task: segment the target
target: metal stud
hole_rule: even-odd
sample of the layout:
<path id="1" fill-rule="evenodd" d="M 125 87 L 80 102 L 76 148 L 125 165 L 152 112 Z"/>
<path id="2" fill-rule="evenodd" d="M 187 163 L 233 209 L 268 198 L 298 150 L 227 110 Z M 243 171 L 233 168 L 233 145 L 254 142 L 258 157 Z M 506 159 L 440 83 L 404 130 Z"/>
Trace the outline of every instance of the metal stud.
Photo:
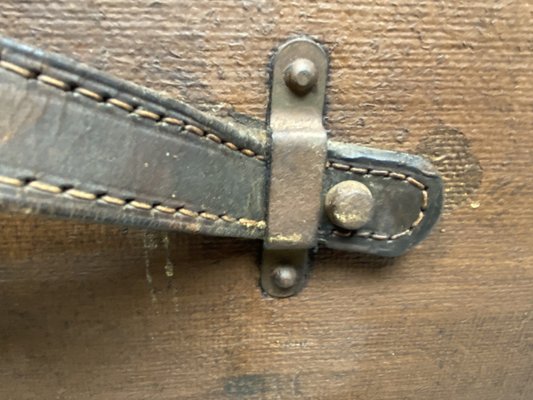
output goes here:
<path id="1" fill-rule="evenodd" d="M 286 85 L 295 93 L 299 95 L 305 95 L 314 87 L 318 79 L 316 65 L 311 61 L 304 58 L 299 58 L 292 62 L 285 71 L 284 78 Z"/>
<path id="2" fill-rule="evenodd" d="M 279 288 L 284 289 L 288 289 L 292 287 L 296 284 L 298 276 L 297 271 L 291 266 L 279 266 L 273 271 L 272 276 L 275 283 Z"/>
<path id="3" fill-rule="evenodd" d="M 371 192 L 366 185 L 358 181 L 348 180 L 337 184 L 328 191 L 325 201 L 325 210 L 331 222 L 339 227 L 350 230 L 354 230 L 366 225 L 373 215 L 375 202 Z"/>

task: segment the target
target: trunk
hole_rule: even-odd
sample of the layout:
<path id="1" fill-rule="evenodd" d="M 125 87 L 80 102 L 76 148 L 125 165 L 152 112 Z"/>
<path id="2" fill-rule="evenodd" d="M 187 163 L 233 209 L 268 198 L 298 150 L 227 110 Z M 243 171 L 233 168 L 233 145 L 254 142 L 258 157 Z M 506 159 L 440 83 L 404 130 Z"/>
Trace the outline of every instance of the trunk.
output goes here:
<path id="1" fill-rule="evenodd" d="M 330 50 L 327 105 L 329 137 L 337 141 L 423 155 L 439 170 L 445 185 L 444 215 L 427 239 L 402 257 L 390 258 L 322 249 L 317 254 L 307 287 L 295 297 L 274 300 L 261 295 L 258 288 L 261 242 L 171 232 L 167 233 L 6 213 L 0 214 L 0 398 L 15 399 L 53 398 L 164 399 L 530 399 L 533 392 L 532 312 L 533 274 L 533 191 L 530 187 L 533 140 L 533 33 L 531 1 L 482 3 L 442 1 L 433 3 L 354 1 L 228 1 L 186 0 L 138 2 L 132 0 L 68 1 L 5 0 L 0 7 L 0 34 L 48 50 L 62 53 L 124 79 L 187 102 L 226 121 L 265 120 L 269 98 L 268 66 L 272 50 L 294 34 L 308 34 Z"/>

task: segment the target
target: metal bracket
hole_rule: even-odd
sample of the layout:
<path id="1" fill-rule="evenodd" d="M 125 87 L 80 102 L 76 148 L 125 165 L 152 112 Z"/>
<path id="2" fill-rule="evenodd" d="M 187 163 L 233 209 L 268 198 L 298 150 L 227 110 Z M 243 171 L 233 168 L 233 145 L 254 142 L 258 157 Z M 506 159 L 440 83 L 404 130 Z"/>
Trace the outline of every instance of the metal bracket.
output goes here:
<path id="1" fill-rule="evenodd" d="M 270 296 L 285 297 L 296 294 L 304 285 L 308 270 L 308 251 L 317 245 L 317 232 L 321 211 L 321 196 L 327 151 L 327 133 L 323 125 L 323 114 L 325 99 L 328 59 L 327 54 L 319 44 L 307 38 L 292 39 L 281 47 L 273 58 L 269 121 L 272 142 L 267 232 L 265 240 L 261 277 L 262 287 Z"/>

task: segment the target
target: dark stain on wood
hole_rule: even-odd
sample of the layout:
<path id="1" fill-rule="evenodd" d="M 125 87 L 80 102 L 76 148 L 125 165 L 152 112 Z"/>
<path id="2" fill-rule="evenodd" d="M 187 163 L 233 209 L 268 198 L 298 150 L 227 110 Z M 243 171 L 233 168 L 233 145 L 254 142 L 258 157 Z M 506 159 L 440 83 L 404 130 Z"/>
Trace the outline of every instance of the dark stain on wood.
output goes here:
<path id="1" fill-rule="evenodd" d="M 445 184 L 445 201 L 444 210 L 451 210 L 456 208 L 468 200 L 475 201 L 475 194 L 481 185 L 483 172 L 480 164 L 473 152 L 468 138 L 461 132 L 455 128 L 444 126 L 439 126 L 420 141 L 416 148 L 417 153 L 425 156 L 437 168 L 443 179 Z"/>
<path id="2" fill-rule="evenodd" d="M 300 397 L 302 393 L 299 388 L 300 384 L 300 377 L 297 373 L 284 375 L 282 374 L 268 373 L 270 374 L 247 374 L 230 377 L 224 380 L 223 389 L 225 397 L 233 399 L 251 399 L 269 397 L 280 397 L 293 396 Z"/>

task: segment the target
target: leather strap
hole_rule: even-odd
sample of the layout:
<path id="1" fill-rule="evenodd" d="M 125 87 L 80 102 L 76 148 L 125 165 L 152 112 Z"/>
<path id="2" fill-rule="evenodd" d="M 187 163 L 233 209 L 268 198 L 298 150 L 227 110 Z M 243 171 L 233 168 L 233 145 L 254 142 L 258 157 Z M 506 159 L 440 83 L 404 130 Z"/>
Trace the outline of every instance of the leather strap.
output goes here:
<path id="1" fill-rule="evenodd" d="M 329 141 L 328 164 L 325 180 L 324 196 L 332 186 L 344 180 L 354 180 L 362 182 L 370 189 L 375 201 L 375 212 L 370 222 L 357 231 L 343 231 L 336 228 L 324 217 L 321 224 L 321 240 L 327 247 L 387 256 L 398 256 L 427 236 L 440 216 L 443 200 L 443 191 L 442 180 L 431 164 L 421 157 L 403 153 L 373 149 Z"/>
<path id="2" fill-rule="evenodd" d="M 0 39 L 0 205 L 3 209 L 159 229 L 166 229 L 222 236 L 261 238 L 265 235 L 266 191 L 268 179 L 269 137 L 267 127 L 257 122 L 222 121 L 175 100 L 165 99 L 146 89 L 108 76 L 98 71 L 65 58 L 28 47 L 6 39 Z M 419 157 L 331 142 L 328 146 L 328 163 L 325 170 L 324 194 L 336 183 L 349 179 L 363 181 L 371 190 L 378 206 L 373 219 L 363 230 L 349 232 L 337 230 L 324 216 L 319 229 L 319 241 L 329 247 L 386 255 L 398 255 L 425 237 L 438 218 L 442 204 L 442 182 L 430 165 Z"/>
<path id="3" fill-rule="evenodd" d="M 58 56 L 49 54 L 6 40 L 1 40 L 0 71 L 0 172 L 4 185 L 0 188 L 3 205 L 13 209 L 158 229 L 172 229 L 216 235 L 261 238 L 264 230 L 265 150 L 266 136 L 264 131 L 248 127 L 235 127 L 205 115 L 179 102 L 161 98 L 148 90 L 110 77 L 95 70 Z"/>

